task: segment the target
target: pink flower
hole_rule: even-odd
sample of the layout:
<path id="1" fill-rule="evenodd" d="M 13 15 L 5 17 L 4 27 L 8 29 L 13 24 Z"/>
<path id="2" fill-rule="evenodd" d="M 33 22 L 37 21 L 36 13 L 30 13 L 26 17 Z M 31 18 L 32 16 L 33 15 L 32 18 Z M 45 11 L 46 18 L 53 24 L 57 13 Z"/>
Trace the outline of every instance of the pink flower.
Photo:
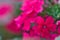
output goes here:
<path id="1" fill-rule="evenodd" d="M 57 32 L 60 34 L 60 27 L 59 25 Z"/>
<path id="2" fill-rule="evenodd" d="M 56 24 L 57 24 L 57 31 L 59 35 L 60 33 L 60 20 L 58 20 Z"/>
<path id="3" fill-rule="evenodd" d="M 24 21 L 24 25 L 23 29 L 28 31 L 30 29 L 31 23 L 33 23 L 35 20 L 35 18 L 31 18 L 29 19 L 28 19 Z"/>
<path id="4" fill-rule="evenodd" d="M 40 40 L 40 37 L 39 36 L 35 36 L 31 37 L 28 33 L 23 33 L 23 39 L 21 40 Z"/>
<path id="5" fill-rule="evenodd" d="M 60 0 L 53 0 L 55 4 L 60 4 Z"/>
<path id="6" fill-rule="evenodd" d="M 20 33 L 20 28 L 18 27 L 17 26 L 14 20 L 11 21 L 11 22 L 7 24 L 5 28 L 6 30 L 7 31 L 12 34 L 17 35 L 21 34 Z"/>
<path id="7" fill-rule="evenodd" d="M 44 23 L 44 26 L 48 28 L 48 30 L 52 31 L 52 32 L 56 31 L 56 24 L 54 24 L 54 18 L 51 17 L 53 16 L 48 16 L 50 17 L 47 17 Z M 54 30 L 53 31 L 53 29 L 54 29 Z"/>
<path id="8" fill-rule="evenodd" d="M 26 20 L 25 19 L 32 17 L 36 17 L 38 12 L 42 11 L 43 8 L 42 7 L 43 3 L 44 5 L 44 0 L 24 0 L 23 4 L 22 5 L 21 10 L 22 10 L 25 12 L 21 13 L 22 14 L 15 19 L 17 26 L 21 27 L 22 23 Z M 40 4 L 41 4 L 41 5 L 40 6 Z M 33 6 L 33 7 L 32 8 L 32 6 Z"/>
<path id="9" fill-rule="evenodd" d="M 53 34 L 50 36 L 50 40 L 55 40 L 56 36 L 57 37 L 59 36 L 57 34 Z"/>
<path id="10" fill-rule="evenodd" d="M 18 27 L 21 27 L 22 23 L 27 19 L 29 18 L 33 18 L 37 16 L 34 11 L 32 12 L 29 14 L 28 14 L 24 12 L 20 14 L 22 15 L 19 15 L 16 19 L 15 17 L 15 21 Z"/>
<path id="11" fill-rule="evenodd" d="M 0 23 L 1 21 L 0 26 L 1 24 L 4 25 L 8 23 L 8 22 L 12 20 L 13 16 L 12 15 L 13 9 L 13 5 L 5 2 L 0 2 Z"/>
<path id="12" fill-rule="evenodd" d="M 12 5 L 5 3 L 0 3 L 0 15 L 4 15 L 8 13 L 8 12 L 12 12 Z"/>
<path id="13" fill-rule="evenodd" d="M 46 19 L 44 22 L 40 23 L 39 27 L 40 25 L 40 33 L 42 37 L 44 37 L 48 38 L 49 37 L 51 32 L 55 32 L 56 30 L 56 24 L 54 24 L 54 19 L 50 16 L 47 18 Z M 43 18 L 42 20 L 44 20 Z M 41 20 L 40 19 L 40 21 L 41 21 Z M 46 33 L 46 34 L 45 35 L 45 33 Z"/>
<path id="14" fill-rule="evenodd" d="M 23 4 L 22 5 L 21 10 L 25 12 L 30 13 L 33 11 L 35 11 L 37 13 L 42 12 L 43 8 L 42 5 L 43 7 L 44 1 L 45 0 L 24 0 Z"/>
<path id="15" fill-rule="evenodd" d="M 39 16 L 38 16 L 34 18 L 29 18 L 24 21 L 23 31 L 24 30 L 29 31 L 30 30 L 30 34 L 33 35 L 41 35 L 42 37 L 46 37 L 46 38 L 50 36 L 50 32 L 55 32 L 56 30 L 56 25 L 54 24 L 54 20 L 50 15 L 46 20 Z M 33 23 L 35 24 L 31 27 L 31 24 Z M 31 31 L 32 29 L 34 31 Z M 29 29 L 31 28 L 31 30 Z"/>
<path id="16" fill-rule="evenodd" d="M 24 16 L 18 16 L 15 20 L 16 23 L 18 27 L 22 27 L 21 26 L 26 17 L 26 15 L 22 15 Z"/>
<path id="17" fill-rule="evenodd" d="M 60 27 L 60 20 L 58 20 L 56 24 L 57 25 L 59 25 Z"/>

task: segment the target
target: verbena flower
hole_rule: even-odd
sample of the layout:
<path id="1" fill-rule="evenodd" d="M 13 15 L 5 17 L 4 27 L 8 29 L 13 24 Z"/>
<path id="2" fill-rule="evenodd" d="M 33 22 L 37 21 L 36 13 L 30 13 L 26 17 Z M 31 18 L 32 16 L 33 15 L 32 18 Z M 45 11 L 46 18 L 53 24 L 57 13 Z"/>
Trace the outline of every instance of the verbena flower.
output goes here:
<path id="1" fill-rule="evenodd" d="M 10 33 L 15 35 L 19 35 L 20 33 L 20 28 L 18 27 L 17 26 L 14 20 L 11 21 L 11 22 L 4 26 L 7 26 L 5 27 L 6 31 Z"/>
<path id="2" fill-rule="evenodd" d="M 23 37 L 22 40 L 40 40 L 40 37 L 38 36 L 32 36 L 34 37 L 31 36 L 27 33 L 23 33 Z"/>
<path id="3" fill-rule="evenodd" d="M 54 20 L 50 15 L 46 20 L 39 16 L 38 16 L 34 18 L 29 18 L 24 21 L 24 23 L 23 30 L 28 31 L 30 32 L 31 36 L 35 35 L 39 35 L 46 38 L 50 37 L 50 33 L 53 32 L 57 31 L 56 30 L 56 24 L 54 24 Z M 31 24 L 34 23 L 33 25 Z M 51 20 L 52 20 L 52 21 L 51 22 Z M 32 26 L 31 27 L 31 25 L 32 25 Z"/>
<path id="4" fill-rule="evenodd" d="M 60 20 L 58 20 L 56 24 L 57 24 L 57 32 L 60 36 Z"/>
<path id="5" fill-rule="evenodd" d="M 21 8 L 19 8 L 23 11 L 27 13 L 32 13 L 30 12 L 35 11 L 37 13 L 42 12 L 43 8 L 44 0 L 24 0 L 24 1 Z"/>

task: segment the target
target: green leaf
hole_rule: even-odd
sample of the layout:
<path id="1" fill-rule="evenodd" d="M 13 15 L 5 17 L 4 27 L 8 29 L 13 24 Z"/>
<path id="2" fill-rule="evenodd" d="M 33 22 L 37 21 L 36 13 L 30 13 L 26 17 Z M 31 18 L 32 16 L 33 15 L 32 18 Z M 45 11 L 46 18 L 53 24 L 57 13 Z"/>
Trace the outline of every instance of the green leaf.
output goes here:
<path id="1" fill-rule="evenodd" d="M 15 12 L 15 16 L 21 15 L 19 14 L 23 11 L 20 10 L 21 4 L 19 3 L 16 4 Z"/>
<path id="2" fill-rule="evenodd" d="M 46 10 L 47 14 L 52 16 L 56 19 L 59 19 L 60 17 L 60 9 L 59 5 L 52 5 L 54 6 L 49 6 Z"/>

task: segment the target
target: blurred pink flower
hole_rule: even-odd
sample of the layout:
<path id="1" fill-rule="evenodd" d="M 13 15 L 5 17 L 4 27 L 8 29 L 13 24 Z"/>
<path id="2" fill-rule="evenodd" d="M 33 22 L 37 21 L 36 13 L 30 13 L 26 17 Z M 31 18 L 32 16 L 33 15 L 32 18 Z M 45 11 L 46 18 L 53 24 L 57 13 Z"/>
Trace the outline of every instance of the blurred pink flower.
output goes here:
<path id="1" fill-rule="evenodd" d="M 38 36 L 31 36 L 27 33 L 23 33 L 23 39 L 21 40 L 40 40 L 40 37 Z"/>
<path id="2" fill-rule="evenodd" d="M 5 2 L 1 2 L 0 5 L 0 22 L 2 22 L 2 24 L 5 24 L 12 20 L 13 16 L 12 17 L 13 9 L 13 5 L 11 4 L 9 4 Z"/>
<path id="3" fill-rule="evenodd" d="M 37 13 L 42 12 L 43 8 L 44 0 L 24 0 L 24 1 L 22 5 L 21 10 L 25 12 L 30 13 L 33 11 L 35 11 Z"/>
<path id="4" fill-rule="evenodd" d="M 58 33 L 59 35 L 60 33 L 60 26 L 59 26 L 57 31 Z"/>
<path id="5" fill-rule="evenodd" d="M 60 4 L 60 0 L 53 0 L 55 4 Z"/>
<path id="6" fill-rule="evenodd" d="M 26 17 L 26 15 L 22 15 L 24 16 L 18 16 L 15 20 L 18 27 L 22 27 L 21 26 Z"/>
<path id="7" fill-rule="evenodd" d="M 60 26 L 60 21 L 59 19 L 56 23 L 56 25 Z"/>
<path id="8" fill-rule="evenodd" d="M 7 12 L 12 12 L 12 5 L 5 3 L 0 3 L 0 15 L 3 15 L 9 13 Z"/>
<path id="9" fill-rule="evenodd" d="M 56 24 L 57 24 L 57 31 L 59 35 L 60 33 L 60 20 L 58 20 Z"/>
<path id="10" fill-rule="evenodd" d="M 50 40 L 55 40 L 56 37 L 58 37 L 58 34 L 52 34 L 51 33 Z"/>
<path id="11" fill-rule="evenodd" d="M 18 27 L 17 26 L 14 20 L 11 21 L 11 22 L 7 24 L 5 28 L 7 32 L 8 32 L 15 35 L 19 35 L 20 33 L 20 28 Z"/>

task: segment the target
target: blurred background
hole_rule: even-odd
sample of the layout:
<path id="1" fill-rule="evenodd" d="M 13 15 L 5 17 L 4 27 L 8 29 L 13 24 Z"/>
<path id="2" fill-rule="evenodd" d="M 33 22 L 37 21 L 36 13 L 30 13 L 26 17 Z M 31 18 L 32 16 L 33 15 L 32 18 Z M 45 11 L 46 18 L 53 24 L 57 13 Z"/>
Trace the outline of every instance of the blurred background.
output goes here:
<path id="1" fill-rule="evenodd" d="M 20 38 L 20 35 L 15 35 L 8 32 L 5 30 L 5 25 L 9 23 L 13 20 L 13 18 L 17 17 L 17 15 L 19 15 L 20 14 L 20 11 L 19 8 L 20 8 L 21 2 L 19 0 L 18 1 L 17 0 L 0 0 L 0 40 L 20 40 L 21 38 Z M 6 7 L 7 9 L 5 9 Z M 3 11 L 6 10 L 6 11 Z M 4 9 L 4 10 L 3 10 Z M 8 10 L 8 11 L 7 11 Z"/>

